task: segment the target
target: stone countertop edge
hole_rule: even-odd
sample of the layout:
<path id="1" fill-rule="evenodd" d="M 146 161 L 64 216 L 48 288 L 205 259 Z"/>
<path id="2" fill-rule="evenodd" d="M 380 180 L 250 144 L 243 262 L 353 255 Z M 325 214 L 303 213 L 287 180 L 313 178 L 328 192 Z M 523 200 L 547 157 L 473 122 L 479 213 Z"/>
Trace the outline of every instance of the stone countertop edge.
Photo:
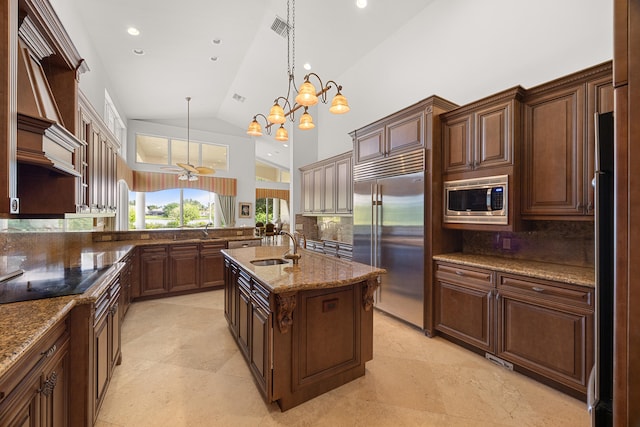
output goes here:
<path id="1" fill-rule="evenodd" d="M 544 280 L 548 280 L 594 288 L 595 286 L 595 270 L 591 268 L 557 264 L 544 262 L 515 259 L 486 255 L 482 255 L 462 253 L 450 253 L 432 256 L 434 260 L 447 262 L 474 267 L 485 268 L 495 270 L 500 272 L 516 274 Z"/>
<path id="2" fill-rule="evenodd" d="M 291 260 L 284 264 L 264 266 L 258 266 L 251 264 L 251 260 L 281 258 L 289 251 L 289 246 L 260 246 L 254 247 L 231 249 L 224 249 L 222 253 L 237 263 L 249 274 L 266 286 L 273 293 L 295 292 L 304 290 L 334 288 L 360 282 L 386 273 L 386 270 L 353 261 L 348 261 L 303 249 L 298 249 L 301 256 L 298 265 L 293 265 Z"/>

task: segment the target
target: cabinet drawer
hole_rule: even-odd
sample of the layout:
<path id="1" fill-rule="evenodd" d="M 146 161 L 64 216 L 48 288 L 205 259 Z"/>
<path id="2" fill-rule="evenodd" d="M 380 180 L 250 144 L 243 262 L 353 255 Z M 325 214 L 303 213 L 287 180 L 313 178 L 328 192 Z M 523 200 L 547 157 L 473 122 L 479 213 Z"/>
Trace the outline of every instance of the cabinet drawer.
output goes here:
<path id="1" fill-rule="evenodd" d="M 62 351 L 67 344 L 69 337 L 67 321 L 66 318 L 56 324 L 28 351 L 16 363 L 7 373 L 0 378 L 0 414 L 11 405 L 13 390 L 20 394 L 19 390 L 24 388 L 24 380 L 33 375 L 39 375 L 36 370 Z M 2 421 L 2 416 L 0 416 L 0 421 Z"/>
<path id="2" fill-rule="evenodd" d="M 203 252 L 214 252 L 212 253 L 220 252 L 221 250 L 226 248 L 226 243 L 222 242 L 223 243 L 219 242 L 215 243 L 201 243 L 200 250 L 201 254 Z"/>
<path id="3" fill-rule="evenodd" d="M 198 252 L 199 248 L 197 243 L 193 243 L 189 244 L 171 244 L 170 249 L 171 253 L 190 252 Z"/>
<path id="4" fill-rule="evenodd" d="M 165 245 L 160 245 L 158 246 L 146 246 L 141 248 L 140 251 L 141 255 L 144 256 L 162 255 L 166 255 L 167 251 L 167 246 Z"/>
<path id="5" fill-rule="evenodd" d="M 494 282 L 494 274 L 492 271 L 454 264 L 438 263 L 436 265 L 436 276 L 438 279 L 467 286 L 471 285 L 483 288 L 492 287 Z"/>
<path id="6" fill-rule="evenodd" d="M 267 310 L 269 307 L 269 297 L 270 293 L 266 288 L 256 281 L 252 281 L 252 292 L 254 299 L 258 300 Z"/>
<path id="7" fill-rule="evenodd" d="M 498 291 L 501 293 L 515 293 L 526 296 L 584 308 L 593 308 L 593 297 L 594 289 L 555 282 L 548 282 L 530 279 L 516 276 L 504 275 L 500 275 L 498 282 Z"/>

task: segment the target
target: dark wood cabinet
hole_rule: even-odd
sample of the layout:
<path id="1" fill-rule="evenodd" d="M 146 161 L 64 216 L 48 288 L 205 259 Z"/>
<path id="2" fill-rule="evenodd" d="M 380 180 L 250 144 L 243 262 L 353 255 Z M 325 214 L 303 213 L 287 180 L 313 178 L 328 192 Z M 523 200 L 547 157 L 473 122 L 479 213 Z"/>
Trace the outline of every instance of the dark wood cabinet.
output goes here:
<path id="1" fill-rule="evenodd" d="M 524 134 L 522 188 L 522 214 L 524 219 L 591 219 L 593 215 L 593 192 L 591 184 L 594 168 L 594 153 L 595 139 L 594 114 L 613 111 L 612 67 L 608 62 L 529 90 L 525 99 L 524 114 Z"/>
<path id="2" fill-rule="evenodd" d="M 227 246 L 224 242 L 205 242 L 200 244 L 200 287 L 205 288 L 216 288 L 224 286 L 224 258 L 221 251 Z"/>
<path id="3" fill-rule="evenodd" d="M 481 353 L 489 353 L 513 365 L 513 369 L 529 374 L 583 400 L 586 396 L 588 375 L 593 365 L 594 338 L 594 289 L 587 287 L 545 280 L 457 264 L 435 261 L 435 327 L 437 331 Z"/>
<path id="4" fill-rule="evenodd" d="M 69 425 L 69 334 L 67 324 L 67 317 L 52 326 L 51 330 L 28 350 L 18 363 L 11 368 L 0 380 L 0 424 L 4 426 L 65 427 Z"/>
<path id="5" fill-rule="evenodd" d="M 511 275 L 499 275 L 497 288 L 499 296 L 497 301 L 498 325 L 497 356 L 561 384 L 582 398 L 586 394 L 588 377 L 593 365 L 594 312 L 593 289 L 550 282 Z"/>
<path id="6" fill-rule="evenodd" d="M 232 334 L 236 339 L 238 332 L 238 310 L 239 288 L 236 284 L 239 270 L 237 266 L 225 258 L 224 261 L 225 289 L 225 316 L 227 319 Z"/>
<path id="7" fill-rule="evenodd" d="M 488 270 L 464 267 L 457 265 L 437 263 L 435 273 L 435 326 L 436 330 L 488 352 L 494 352 L 495 332 L 495 306 L 493 296 L 495 286 L 494 273 Z"/>
<path id="8" fill-rule="evenodd" d="M 151 245 L 145 246 L 139 248 L 140 266 L 140 297 L 166 294 L 169 290 L 169 276 L 168 245 Z"/>
<path id="9" fill-rule="evenodd" d="M 352 134 L 354 146 L 354 160 L 355 164 L 414 150 L 424 146 L 425 131 L 424 126 L 424 110 L 411 107 L 391 116 L 386 120 L 364 129 L 359 133 Z"/>
<path id="10" fill-rule="evenodd" d="M 133 286 L 132 286 L 135 263 L 135 248 L 123 258 L 122 261 L 124 265 L 120 275 L 121 292 L 120 299 L 120 307 L 121 321 L 123 320 L 130 306 L 133 296 Z"/>
<path id="11" fill-rule="evenodd" d="M 98 412 L 103 401 L 116 365 L 121 364 L 121 275 L 123 267 L 112 272 L 112 276 L 104 279 L 109 281 L 93 303 L 76 305 L 70 313 L 70 358 L 70 388 L 73 392 L 69 416 L 69 425 L 93 425 L 96 421 Z"/>
<path id="12" fill-rule="evenodd" d="M 498 167 L 512 167 L 515 163 L 515 152 L 518 148 L 520 143 L 520 123 L 521 101 L 524 91 L 522 87 L 515 87 L 467 105 L 457 108 L 442 115 L 443 125 L 443 174 L 462 173 Z"/>
<path id="13" fill-rule="evenodd" d="M 269 292 L 257 282 L 253 281 L 249 330 L 250 330 L 249 363 L 250 368 L 263 395 L 268 396 L 271 390 L 271 380 L 272 382 L 271 369 L 270 344 L 272 340 L 272 316 L 269 306 Z"/>
<path id="14" fill-rule="evenodd" d="M 115 280 L 112 281 L 109 287 L 96 301 L 93 322 L 94 357 L 93 361 L 94 383 L 93 406 L 94 422 L 100 408 L 116 365 L 120 363 L 121 351 L 121 325 L 120 302 L 121 290 L 119 275 Z"/>
<path id="15" fill-rule="evenodd" d="M 188 244 L 173 244 L 169 246 L 169 258 L 170 262 L 169 269 L 170 275 L 168 292 L 173 292 L 197 289 L 199 286 L 199 280 L 200 272 L 199 266 L 200 262 L 199 247 L 199 243 L 190 243 Z"/>
<path id="16" fill-rule="evenodd" d="M 237 302 L 237 334 L 236 338 L 240 349 L 246 359 L 249 360 L 250 354 L 249 346 L 251 341 L 250 336 L 250 316 L 252 312 L 251 307 L 251 278 L 242 271 L 239 271 L 237 278 L 238 297 Z"/>

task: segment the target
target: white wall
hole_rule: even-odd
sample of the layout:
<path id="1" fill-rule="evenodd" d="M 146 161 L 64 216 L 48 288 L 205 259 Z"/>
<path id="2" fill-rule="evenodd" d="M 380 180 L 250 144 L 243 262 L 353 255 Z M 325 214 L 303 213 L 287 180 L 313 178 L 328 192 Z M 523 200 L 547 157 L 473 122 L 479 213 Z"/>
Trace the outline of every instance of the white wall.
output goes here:
<path id="1" fill-rule="evenodd" d="M 190 140 L 194 142 L 207 142 L 229 146 L 229 171 L 216 171 L 215 177 L 237 178 L 237 202 L 251 202 L 255 207 L 255 142 L 249 138 L 226 135 L 196 130 L 190 130 Z M 166 171 L 147 165 L 135 163 L 135 134 L 140 133 L 182 139 L 186 139 L 186 128 L 165 125 L 146 121 L 130 120 L 128 124 L 128 138 L 130 142 L 128 150 L 129 165 L 134 169 L 157 172 L 166 172 Z M 236 226 L 254 226 L 255 222 L 252 217 L 248 219 L 236 218 Z"/>
<path id="2" fill-rule="evenodd" d="M 325 106 L 318 107 L 319 125 L 318 159 L 323 159 L 352 149 L 352 143 L 348 133 L 434 94 L 462 105 L 514 86 L 531 87 L 611 59 L 613 54 L 613 6 L 611 0 L 541 0 L 533 2 L 522 0 L 437 0 L 396 33 L 363 58 L 343 75 L 330 77 L 343 84 L 343 93 L 349 101 L 352 110 L 344 116 L 331 115 Z"/>

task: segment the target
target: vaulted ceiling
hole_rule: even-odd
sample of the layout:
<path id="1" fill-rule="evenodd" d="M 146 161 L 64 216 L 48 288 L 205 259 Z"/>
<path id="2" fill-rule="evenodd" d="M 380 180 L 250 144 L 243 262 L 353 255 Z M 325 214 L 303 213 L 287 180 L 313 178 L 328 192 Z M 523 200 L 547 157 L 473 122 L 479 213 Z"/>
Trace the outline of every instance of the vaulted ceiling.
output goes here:
<path id="1" fill-rule="evenodd" d="M 70 0 L 102 64 L 89 64 L 91 68 L 99 67 L 105 72 L 111 84 L 112 95 L 125 118 L 153 121 L 180 126 L 186 126 L 186 96 L 191 96 L 191 127 L 226 134 L 245 135 L 246 127 L 255 113 L 267 113 L 275 98 L 287 92 L 287 39 L 270 29 L 276 17 L 287 20 L 287 0 L 180 0 Z M 355 0 L 298 0 L 295 5 L 295 80 L 299 85 L 305 73 L 303 64 L 309 62 L 313 70 L 325 79 L 337 78 L 358 60 L 405 24 L 420 11 L 430 4 L 433 0 L 371 0 L 365 9 L 356 8 Z M 267 144 L 258 151 L 273 149 L 286 150 L 280 143 L 269 138 L 262 138 L 256 144 Z M 126 32 L 132 26 L 140 30 L 140 34 L 134 37 Z M 144 50 L 144 55 L 135 55 L 134 50 Z M 236 100 L 234 94 L 244 98 L 243 102 Z"/>

